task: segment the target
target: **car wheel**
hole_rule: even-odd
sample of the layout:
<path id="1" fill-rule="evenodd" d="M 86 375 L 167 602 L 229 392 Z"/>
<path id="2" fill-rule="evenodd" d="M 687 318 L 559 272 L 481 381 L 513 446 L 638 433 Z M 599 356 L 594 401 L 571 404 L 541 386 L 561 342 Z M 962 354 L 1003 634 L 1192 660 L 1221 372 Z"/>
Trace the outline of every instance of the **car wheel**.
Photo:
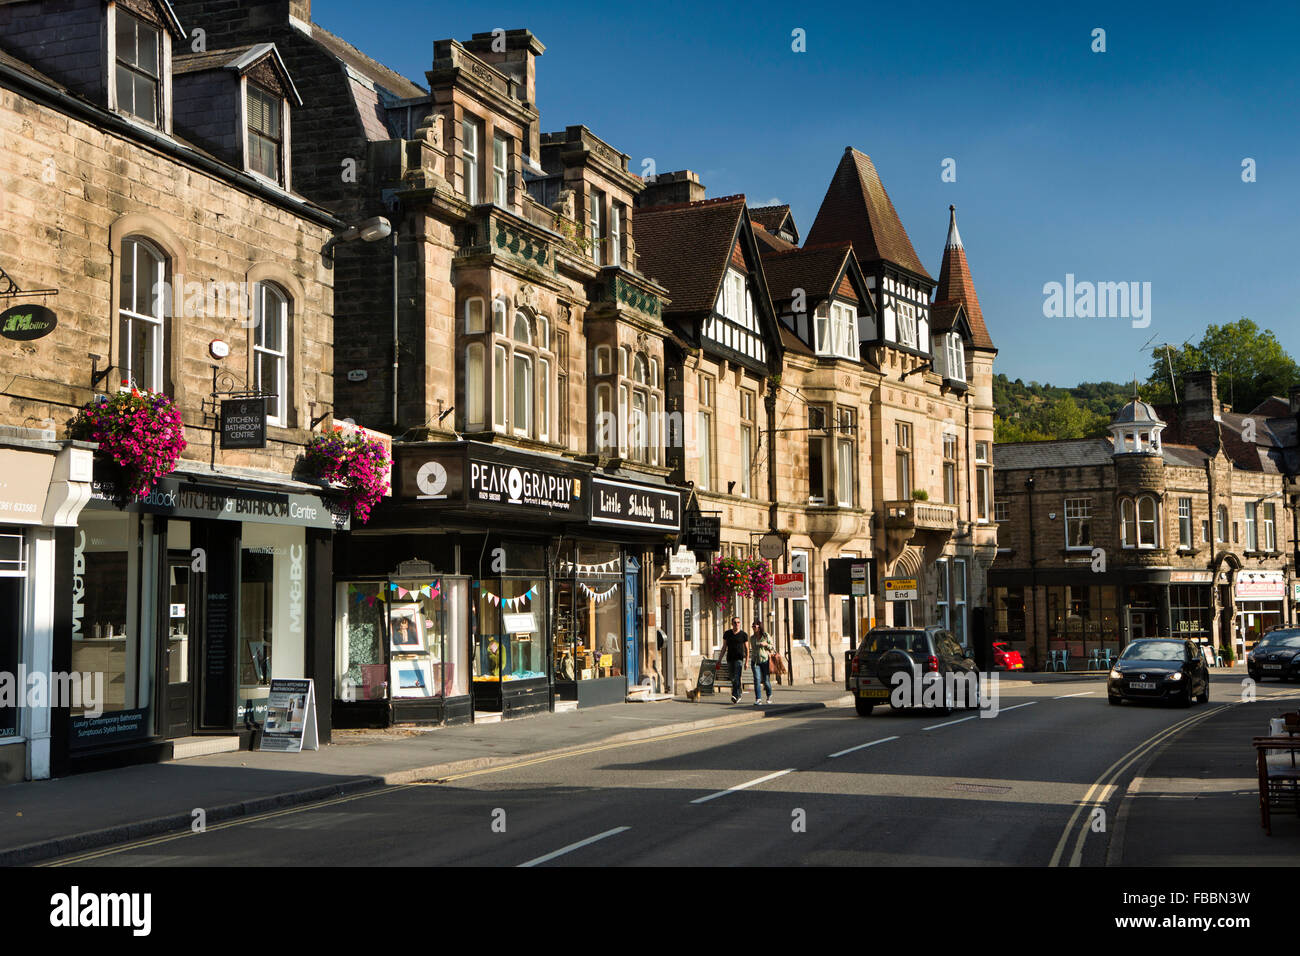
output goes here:
<path id="1" fill-rule="evenodd" d="M 1185 692 L 1182 697 L 1181 704 L 1184 707 L 1191 707 L 1195 701 L 1192 685 L 1191 686 L 1190 680 L 1187 684 Z"/>
<path id="2" fill-rule="evenodd" d="M 910 701 L 910 706 L 921 707 L 921 700 L 910 700 L 916 694 L 918 685 L 916 664 L 909 653 L 895 649 L 882 654 L 876 664 L 876 677 L 886 687 L 891 689 L 890 706 L 895 708 L 894 675 L 901 672 L 906 675 L 906 692 L 903 699 Z"/>
<path id="3" fill-rule="evenodd" d="M 855 710 L 858 715 L 864 717 L 870 716 L 873 710 L 874 705 L 870 703 L 865 702 L 859 698 L 855 698 Z"/>

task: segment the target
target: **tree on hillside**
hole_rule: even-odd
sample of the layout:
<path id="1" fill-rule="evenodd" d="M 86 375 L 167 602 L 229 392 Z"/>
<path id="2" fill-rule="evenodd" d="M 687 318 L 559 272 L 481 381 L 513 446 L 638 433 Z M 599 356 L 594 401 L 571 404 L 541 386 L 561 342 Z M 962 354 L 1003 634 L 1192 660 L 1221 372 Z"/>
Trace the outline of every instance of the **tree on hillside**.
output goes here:
<path id="1" fill-rule="evenodd" d="M 1153 355 L 1152 371 L 1142 398 L 1159 403 L 1172 401 L 1169 376 L 1171 367 L 1182 398 L 1182 376 L 1188 372 L 1210 369 L 1218 372 L 1218 391 L 1220 399 L 1229 403 L 1235 410 L 1249 411 L 1271 395 L 1286 396 L 1290 385 L 1300 383 L 1300 366 L 1286 353 L 1271 330 L 1262 330 L 1250 319 L 1243 317 L 1236 322 L 1222 325 L 1209 325 L 1199 343 L 1181 347 L 1158 347 Z"/>

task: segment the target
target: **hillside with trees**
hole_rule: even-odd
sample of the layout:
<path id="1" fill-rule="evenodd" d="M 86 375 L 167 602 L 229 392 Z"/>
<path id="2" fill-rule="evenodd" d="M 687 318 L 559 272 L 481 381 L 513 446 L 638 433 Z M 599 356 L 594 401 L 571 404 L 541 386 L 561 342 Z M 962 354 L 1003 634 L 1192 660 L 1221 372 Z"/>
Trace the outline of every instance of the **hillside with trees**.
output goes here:
<path id="1" fill-rule="evenodd" d="M 1154 348 L 1150 377 L 1137 389 L 1141 398 L 1154 404 L 1171 404 L 1174 398 L 1170 382 L 1171 372 L 1181 391 L 1181 377 L 1188 372 L 1209 368 L 1217 371 L 1219 398 L 1241 412 L 1252 410 L 1272 394 L 1285 399 L 1291 386 L 1300 383 L 1300 366 L 1286 353 L 1271 330 L 1262 330 L 1251 320 L 1245 317 L 1233 323 L 1208 326 L 1199 343 Z M 1084 383 L 1069 388 L 1010 379 L 997 373 L 993 385 L 996 442 L 1033 441 L 1105 437 L 1111 416 L 1133 397 L 1134 385 L 1110 382 Z"/>

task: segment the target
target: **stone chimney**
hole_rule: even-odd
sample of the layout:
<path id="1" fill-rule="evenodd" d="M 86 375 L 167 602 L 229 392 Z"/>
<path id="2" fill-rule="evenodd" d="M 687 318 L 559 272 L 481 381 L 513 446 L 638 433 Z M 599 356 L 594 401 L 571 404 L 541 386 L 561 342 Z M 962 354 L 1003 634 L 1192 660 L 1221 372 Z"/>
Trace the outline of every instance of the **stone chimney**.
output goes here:
<path id="1" fill-rule="evenodd" d="M 1209 369 L 1186 373 L 1182 379 L 1182 394 L 1178 409 L 1178 416 L 1182 440 L 1189 442 L 1204 450 L 1218 449 L 1220 442 L 1219 426 L 1221 408 L 1217 393 L 1217 373 Z"/>
<path id="2" fill-rule="evenodd" d="M 536 61 L 545 51 L 544 45 L 527 29 L 507 30 L 473 34 L 472 39 L 462 44 L 465 49 L 518 83 L 523 104 L 536 112 Z M 533 161 L 530 165 L 537 166 L 540 158 L 540 122 L 530 124 L 527 136 L 526 158 Z"/>
<path id="3" fill-rule="evenodd" d="M 699 201 L 705 199 L 705 187 L 701 184 L 697 174 L 689 170 L 682 170 L 672 172 L 660 173 L 646 183 L 644 190 L 637 199 L 637 205 L 642 207 L 657 206 Z"/>

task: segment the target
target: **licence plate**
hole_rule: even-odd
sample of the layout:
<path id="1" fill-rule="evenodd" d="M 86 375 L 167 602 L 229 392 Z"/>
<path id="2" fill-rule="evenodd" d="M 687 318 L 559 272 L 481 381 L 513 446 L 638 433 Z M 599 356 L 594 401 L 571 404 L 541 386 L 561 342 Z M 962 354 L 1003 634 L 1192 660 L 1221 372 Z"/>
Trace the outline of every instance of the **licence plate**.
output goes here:
<path id="1" fill-rule="evenodd" d="M 1129 687 L 1136 690 L 1154 690 L 1157 685 L 1153 682 L 1130 682 Z"/>
<path id="2" fill-rule="evenodd" d="M 883 687 L 860 687 L 858 690 L 859 697 L 863 698 L 878 699 L 887 699 L 890 693 L 889 688 Z"/>
<path id="3" fill-rule="evenodd" d="M 1273 663 L 1269 664 L 1264 664 L 1263 669 L 1278 670 L 1282 669 L 1282 665 L 1278 663 Z"/>

